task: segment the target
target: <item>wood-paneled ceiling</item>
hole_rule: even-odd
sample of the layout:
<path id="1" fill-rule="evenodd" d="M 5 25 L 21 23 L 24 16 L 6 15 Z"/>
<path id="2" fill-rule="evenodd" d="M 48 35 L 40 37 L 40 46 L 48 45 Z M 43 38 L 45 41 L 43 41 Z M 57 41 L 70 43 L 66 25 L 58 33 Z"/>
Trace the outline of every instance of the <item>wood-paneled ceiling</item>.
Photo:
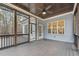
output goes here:
<path id="1" fill-rule="evenodd" d="M 47 18 L 61 14 L 72 11 L 74 6 L 74 3 L 12 3 L 15 5 L 25 10 L 27 10 L 27 11 L 32 13 L 44 19 Z M 43 14 L 43 11 L 47 12 L 45 13 L 47 14 Z"/>

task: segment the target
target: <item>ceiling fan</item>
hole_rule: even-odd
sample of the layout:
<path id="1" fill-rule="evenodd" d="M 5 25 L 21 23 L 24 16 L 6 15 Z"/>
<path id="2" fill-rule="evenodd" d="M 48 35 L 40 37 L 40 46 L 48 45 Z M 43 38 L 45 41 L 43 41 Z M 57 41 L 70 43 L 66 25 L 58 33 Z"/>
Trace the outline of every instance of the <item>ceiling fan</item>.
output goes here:
<path id="1" fill-rule="evenodd" d="M 54 12 L 48 10 L 51 8 L 52 8 L 52 3 L 50 6 L 49 4 L 46 8 L 40 9 L 42 8 L 38 8 L 39 12 L 40 11 L 37 15 L 42 14 L 42 15 L 51 14 Z"/>

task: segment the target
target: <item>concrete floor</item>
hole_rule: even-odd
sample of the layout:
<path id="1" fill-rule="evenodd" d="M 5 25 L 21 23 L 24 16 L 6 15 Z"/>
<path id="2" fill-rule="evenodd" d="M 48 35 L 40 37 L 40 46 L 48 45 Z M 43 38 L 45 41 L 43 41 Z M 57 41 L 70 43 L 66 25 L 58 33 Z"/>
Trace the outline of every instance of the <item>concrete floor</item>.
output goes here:
<path id="1" fill-rule="evenodd" d="M 0 50 L 0 56 L 72 56 L 76 55 L 77 57 L 78 53 L 73 49 L 73 44 L 69 43 L 62 42 L 58 41 L 44 40 L 39 40 L 37 41 L 33 41 L 35 42 L 28 43 L 14 47 L 8 48 L 9 49 Z"/>

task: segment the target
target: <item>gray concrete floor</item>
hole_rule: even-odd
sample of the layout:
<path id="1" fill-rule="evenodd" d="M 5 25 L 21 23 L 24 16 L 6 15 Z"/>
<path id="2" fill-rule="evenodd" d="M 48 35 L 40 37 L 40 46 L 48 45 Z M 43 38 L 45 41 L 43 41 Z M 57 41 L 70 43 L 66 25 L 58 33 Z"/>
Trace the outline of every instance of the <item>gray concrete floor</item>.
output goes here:
<path id="1" fill-rule="evenodd" d="M 77 56 L 79 54 L 74 50 L 73 45 L 72 43 L 68 43 L 57 41 L 55 41 L 51 40 L 53 41 L 49 40 L 37 40 L 39 41 L 35 41 L 30 43 L 23 44 L 15 47 L 7 48 L 9 49 L 0 50 L 0 56 L 75 56 L 73 55 Z"/>

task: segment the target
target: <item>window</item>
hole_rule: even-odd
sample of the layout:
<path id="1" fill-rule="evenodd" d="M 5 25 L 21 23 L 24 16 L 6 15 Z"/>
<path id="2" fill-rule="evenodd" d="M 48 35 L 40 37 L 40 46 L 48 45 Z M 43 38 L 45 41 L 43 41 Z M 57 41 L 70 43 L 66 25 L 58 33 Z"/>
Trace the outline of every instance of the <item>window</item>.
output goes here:
<path id="1" fill-rule="evenodd" d="M 50 23 L 48 23 L 48 33 L 57 34 L 64 34 L 64 20 L 58 20 L 54 21 Z"/>
<path id="2" fill-rule="evenodd" d="M 51 33 L 52 25 L 52 23 L 49 23 L 48 26 L 48 33 Z"/>
<path id="3" fill-rule="evenodd" d="M 64 34 L 64 20 L 60 20 L 59 22 L 58 20 L 58 34 Z"/>
<path id="4" fill-rule="evenodd" d="M 52 32 L 53 34 L 57 34 L 57 21 L 53 21 L 55 22 L 52 22 Z"/>
<path id="5" fill-rule="evenodd" d="M 31 16 L 30 19 L 30 23 L 34 23 L 35 25 L 36 21 L 36 18 Z"/>
<path id="6" fill-rule="evenodd" d="M 40 36 L 42 36 L 42 33 L 41 35 L 42 31 L 42 27 L 40 26 L 38 27 L 39 35 Z"/>
<path id="7" fill-rule="evenodd" d="M 28 25 L 24 25 L 24 32 L 25 34 L 28 33 Z"/>
<path id="8" fill-rule="evenodd" d="M 17 12 L 17 33 L 20 34 L 28 34 L 28 18 L 23 14 Z"/>
<path id="9" fill-rule="evenodd" d="M 14 15 L 13 11 L 9 9 L 2 6 L 0 6 L 0 35 L 7 34 L 7 35 L 10 34 L 14 34 Z"/>

